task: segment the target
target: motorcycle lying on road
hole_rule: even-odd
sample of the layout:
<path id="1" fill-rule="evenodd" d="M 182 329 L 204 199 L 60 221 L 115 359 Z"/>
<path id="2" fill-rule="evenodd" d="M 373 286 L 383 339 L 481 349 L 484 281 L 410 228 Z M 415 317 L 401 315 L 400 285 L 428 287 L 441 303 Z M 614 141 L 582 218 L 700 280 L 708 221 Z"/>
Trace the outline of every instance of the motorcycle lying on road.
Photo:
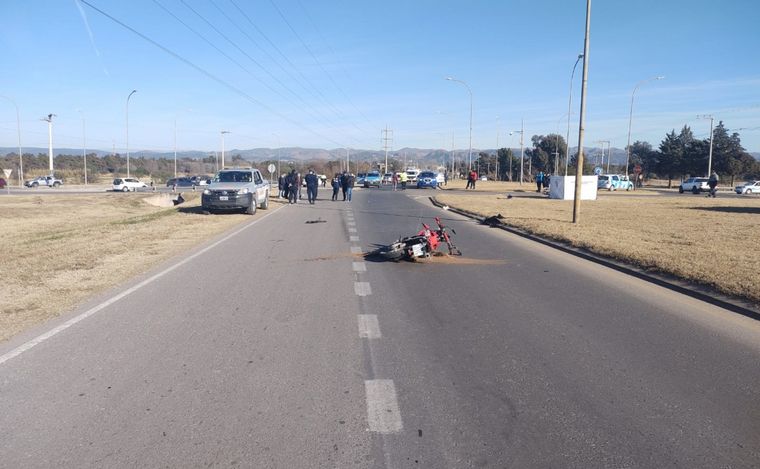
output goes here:
<path id="1" fill-rule="evenodd" d="M 412 260 L 419 258 L 426 258 L 436 254 L 441 254 L 437 250 L 442 243 L 447 246 L 449 255 L 454 255 L 461 256 L 461 252 L 454 244 L 449 233 L 457 234 L 454 230 L 448 228 L 442 224 L 439 217 L 435 217 L 435 221 L 439 229 L 432 229 L 429 225 L 422 223 L 423 229 L 413 236 L 400 238 L 399 240 L 389 245 L 379 249 L 377 253 L 386 260 L 398 261 L 403 259 Z"/>

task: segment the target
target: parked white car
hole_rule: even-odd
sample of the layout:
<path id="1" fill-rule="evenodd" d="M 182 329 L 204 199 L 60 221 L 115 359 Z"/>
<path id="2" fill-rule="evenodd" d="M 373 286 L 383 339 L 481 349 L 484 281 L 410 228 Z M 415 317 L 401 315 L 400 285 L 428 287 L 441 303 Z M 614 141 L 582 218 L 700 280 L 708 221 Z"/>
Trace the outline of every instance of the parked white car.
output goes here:
<path id="1" fill-rule="evenodd" d="M 710 189 L 708 185 L 708 178 L 702 177 L 691 177 L 684 181 L 679 185 L 679 193 L 683 193 L 689 191 L 693 193 L 697 194 L 703 191 L 709 191 Z"/>
<path id="2" fill-rule="evenodd" d="M 408 178 L 408 182 L 412 183 L 416 183 L 417 182 L 417 178 L 420 172 L 418 169 L 407 169 L 406 172 Z"/>
<path id="3" fill-rule="evenodd" d="M 124 192 L 135 191 L 142 188 L 146 188 L 149 186 L 142 182 L 137 179 L 131 178 L 116 178 L 113 182 L 112 187 L 113 191 L 120 191 Z"/>
<path id="4" fill-rule="evenodd" d="M 749 181 L 735 187 L 735 192 L 738 194 L 754 194 L 752 193 L 760 194 L 760 181 Z"/>

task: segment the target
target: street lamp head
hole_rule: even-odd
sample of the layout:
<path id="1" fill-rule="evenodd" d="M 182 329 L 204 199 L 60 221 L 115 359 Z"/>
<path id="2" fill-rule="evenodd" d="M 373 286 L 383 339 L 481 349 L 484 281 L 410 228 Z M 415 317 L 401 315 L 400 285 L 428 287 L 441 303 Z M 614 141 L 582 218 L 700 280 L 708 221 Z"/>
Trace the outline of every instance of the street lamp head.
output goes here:
<path id="1" fill-rule="evenodd" d="M 660 80 L 665 78 L 665 76 L 659 76 L 655 77 L 656 80 Z"/>
<path id="2" fill-rule="evenodd" d="M 445 79 L 449 81 L 453 81 L 454 79 L 455 78 L 448 76 L 450 77 L 445 77 Z"/>
<path id="3" fill-rule="evenodd" d="M 580 59 L 584 57 L 584 54 L 578 54 L 577 59 Z"/>

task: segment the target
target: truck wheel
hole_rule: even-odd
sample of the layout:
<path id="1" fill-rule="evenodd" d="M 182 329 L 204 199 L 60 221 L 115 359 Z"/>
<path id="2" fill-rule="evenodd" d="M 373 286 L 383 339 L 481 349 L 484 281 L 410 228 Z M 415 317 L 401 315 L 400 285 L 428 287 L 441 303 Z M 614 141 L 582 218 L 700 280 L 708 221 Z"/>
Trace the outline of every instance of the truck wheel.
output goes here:
<path id="1" fill-rule="evenodd" d="M 125 187 L 122 188 L 122 192 L 128 192 L 129 190 L 129 188 L 125 186 Z"/>
<path id="2" fill-rule="evenodd" d="M 60 185 L 60 183 L 59 182 L 55 182 L 53 185 L 54 188 L 58 188 Z"/>
<path id="3" fill-rule="evenodd" d="M 684 190 L 682 186 L 679 186 L 678 192 L 682 194 L 683 192 L 684 194 Z"/>
<path id="4" fill-rule="evenodd" d="M 40 185 L 36 182 L 32 183 L 32 188 L 36 188 Z"/>
<path id="5" fill-rule="evenodd" d="M 257 205 L 255 198 L 252 198 L 250 204 L 246 210 L 245 213 L 250 215 L 254 215 L 256 213 Z"/>
<path id="6" fill-rule="evenodd" d="M 260 206 L 261 209 L 266 210 L 268 209 L 268 193 L 264 195 L 266 196 Z"/>

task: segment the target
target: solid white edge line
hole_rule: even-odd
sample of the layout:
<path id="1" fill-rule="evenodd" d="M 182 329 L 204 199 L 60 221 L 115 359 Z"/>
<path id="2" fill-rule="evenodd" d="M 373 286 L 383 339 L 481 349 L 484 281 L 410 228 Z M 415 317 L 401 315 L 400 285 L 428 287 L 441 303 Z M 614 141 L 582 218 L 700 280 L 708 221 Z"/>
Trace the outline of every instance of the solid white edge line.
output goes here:
<path id="1" fill-rule="evenodd" d="M 367 409 L 367 418 L 370 431 L 385 434 L 398 433 L 403 430 L 403 425 L 397 400 L 397 396 L 393 380 L 381 379 L 374 380 L 365 380 L 365 386 Z"/>
<path id="2" fill-rule="evenodd" d="M 84 312 L 45 333 L 34 338 L 1 356 L 0 357 L 0 365 L 32 348 L 77 323 L 96 313 L 165 275 L 240 233 L 276 212 L 275 210 L 231 233 L 203 249 L 158 273 Z"/>

